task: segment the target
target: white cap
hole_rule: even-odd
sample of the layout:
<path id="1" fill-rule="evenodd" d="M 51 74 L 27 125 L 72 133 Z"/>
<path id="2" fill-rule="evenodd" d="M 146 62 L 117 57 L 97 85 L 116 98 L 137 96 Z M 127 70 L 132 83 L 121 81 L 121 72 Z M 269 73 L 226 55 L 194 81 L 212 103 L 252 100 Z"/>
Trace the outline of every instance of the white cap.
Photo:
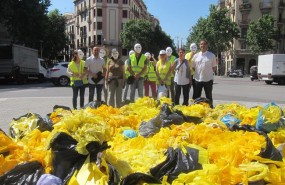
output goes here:
<path id="1" fill-rule="evenodd" d="M 166 53 L 166 51 L 164 50 L 160 50 L 159 55 L 167 54 Z"/>

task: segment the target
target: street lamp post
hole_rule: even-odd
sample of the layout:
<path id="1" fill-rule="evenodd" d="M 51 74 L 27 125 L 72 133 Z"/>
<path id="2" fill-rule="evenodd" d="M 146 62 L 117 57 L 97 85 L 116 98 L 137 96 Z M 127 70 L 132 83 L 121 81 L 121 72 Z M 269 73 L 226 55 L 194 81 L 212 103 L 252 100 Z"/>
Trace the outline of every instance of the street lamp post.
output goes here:
<path id="1" fill-rule="evenodd" d="M 40 54 L 42 59 L 42 46 L 43 40 L 40 40 L 40 47 L 41 53 Z"/>

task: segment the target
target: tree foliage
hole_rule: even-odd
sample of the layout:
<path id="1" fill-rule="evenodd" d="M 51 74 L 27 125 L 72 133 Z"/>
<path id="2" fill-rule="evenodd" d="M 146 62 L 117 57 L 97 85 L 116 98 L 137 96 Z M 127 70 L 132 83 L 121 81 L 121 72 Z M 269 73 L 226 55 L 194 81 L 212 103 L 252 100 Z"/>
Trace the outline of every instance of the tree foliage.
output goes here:
<path id="1" fill-rule="evenodd" d="M 44 37 L 42 41 L 43 50 L 43 54 L 45 58 L 54 59 L 58 56 L 59 52 L 66 46 L 67 38 L 65 31 L 65 17 L 60 14 L 58 8 L 54 10 L 49 12 L 48 15 L 48 19 L 47 26 L 45 29 L 45 33 Z"/>
<path id="2" fill-rule="evenodd" d="M 205 39 L 209 42 L 209 50 L 210 50 L 215 53 L 219 53 L 219 52 L 227 50 L 230 46 L 233 39 L 238 37 L 239 33 L 239 30 L 236 23 L 231 21 L 229 17 L 227 16 L 228 10 L 226 9 L 218 9 L 216 6 L 212 5 L 210 7 L 210 13 L 208 17 L 206 18 L 200 18 L 197 23 L 197 24 L 193 26 L 189 36 L 188 35 L 187 43 L 188 47 L 192 42 L 198 43 L 200 40 Z"/>
<path id="3" fill-rule="evenodd" d="M 40 44 L 38 41 L 44 37 L 44 31 L 46 27 L 47 19 L 47 15 L 46 17 L 47 10 L 50 5 L 50 0 L 20 0 L 22 1 L 16 0 L 2 0 L 1 3 L 5 3 L 1 6 L 0 10 L 5 10 L 2 13 L 5 18 L 0 20 L 5 25 L 8 30 L 11 37 L 12 37 L 13 43 L 21 44 L 30 47 L 34 48 L 38 48 Z"/>
<path id="4" fill-rule="evenodd" d="M 276 36 L 276 32 L 274 29 L 274 20 L 273 16 L 269 15 L 265 15 L 260 18 L 260 19 L 256 21 L 252 21 L 249 25 L 248 31 L 247 32 L 246 41 L 250 49 L 253 53 L 258 53 L 274 49 L 273 41 L 275 40 Z"/>
<path id="5" fill-rule="evenodd" d="M 133 47 L 136 43 L 140 43 L 141 44 L 143 48 L 143 52 L 147 51 L 156 54 L 160 53 L 159 52 L 159 50 L 164 49 L 169 46 L 173 48 L 173 52 L 175 50 L 173 46 L 173 40 L 163 31 L 162 30 L 160 26 L 158 25 L 154 27 L 152 23 L 146 20 L 140 19 L 136 20 L 131 20 L 126 23 L 123 30 L 120 35 L 120 39 L 124 48 L 132 49 Z"/>

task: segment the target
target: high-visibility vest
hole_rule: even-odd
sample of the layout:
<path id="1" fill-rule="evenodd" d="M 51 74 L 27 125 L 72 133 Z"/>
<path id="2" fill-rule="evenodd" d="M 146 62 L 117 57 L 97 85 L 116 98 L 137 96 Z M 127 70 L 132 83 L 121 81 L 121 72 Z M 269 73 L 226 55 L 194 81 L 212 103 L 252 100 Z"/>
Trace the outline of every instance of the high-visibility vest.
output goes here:
<path id="1" fill-rule="evenodd" d="M 149 62 L 148 68 L 147 71 L 147 76 L 149 81 L 156 82 L 157 81 L 156 70 L 155 72 L 155 67 L 152 62 Z"/>
<path id="2" fill-rule="evenodd" d="M 162 65 L 162 63 L 160 59 L 157 63 L 157 70 L 159 71 L 157 71 L 162 81 L 163 80 L 164 80 L 166 75 L 168 72 L 171 66 L 170 62 L 166 62 L 165 65 Z M 166 85 L 171 85 L 171 79 L 170 74 L 166 80 Z M 157 81 L 157 84 L 159 84 L 159 81 Z"/>
<path id="3" fill-rule="evenodd" d="M 133 53 L 130 57 L 131 62 L 131 66 L 134 73 L 137 74 L 141 72 L 144 67 L 144 63 L 146 59 L 146 56 L 145 55 L 141 55 L 139 60 L 137 63 L 136 55 L 134 54 Z"/>
<path id="4" fill-rule="evenodd" d="M 176 58 L 175 56 L 171 55 L 168 61 L 168 63 L 169 61 L 171 65 L 173 65 Z M 171 72 L 171 77 L 174 77 L 174 72 Z"/>
<path id="5" fill-rule="evenodd" d="M 71 72 L 75 73 L 79 73 L 83 74 L 84 72 L 85 61 L 84 60 L 80 60 L 80 62 L 79 69 L 76 64 L 73 60 L 68 64 L 70 65 L 68 65 Z M 70 79 L 70 83 L 71 87 L 73 85 L 75 80 L 81 80 L 80 78 L 71 76 Z M 88 84 L 88 82 L 87 77 L 83 79 L 83 84 Z"/>
<path id="6" fill-rule="evenodd" d="M 194 75 L 195 72 L 192 66 L 193 61 L 191 60 L 193 59 L 189 60 L 190 58 L 191 52 L 193 51 L 190 52 L 185 55 L 185 59 L 188 60 L 191 73 L 191 75 Z"/>
<path id="7" fill-rule="evenodd" d="M 128 70 L 128 58 L 125 62 L 125 76 L 127 79 L 130 75 L 130 72 Z"/>

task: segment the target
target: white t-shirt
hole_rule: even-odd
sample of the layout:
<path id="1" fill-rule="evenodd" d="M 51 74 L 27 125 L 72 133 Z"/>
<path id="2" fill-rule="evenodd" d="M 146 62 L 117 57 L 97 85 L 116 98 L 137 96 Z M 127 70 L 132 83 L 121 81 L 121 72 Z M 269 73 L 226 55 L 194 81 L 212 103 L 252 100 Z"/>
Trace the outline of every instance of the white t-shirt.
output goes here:
<path id="1" fill-rule="evenodd" d="M 189 78 L 186 77 L 186 70 L 190 70 L 186 68 L 188 67 L 187 66 L 185 62 L 184 62 L 176 72 L 175 70 L 174 82 L 175 82 L 179 85 L 186 85 L 190 83 Z"/>
<path id="2" fill-rule="evenodd" d="M 196 81 L 201 82 L 207 82 L 211 80 L 213 80 L 213 67 L 215 67 L 217 66 L 216 62 L 216 58 L 214 54 L 208 51 L 204 52 L 205 53 L 200 52 L 194 55 L 192 61 L 193 61 L 192 66 L 194 69 L 195 67 L 195 72 L 194 77 Z"/>
<path id="3" fill-rule="evenodd" d="M 95 58 L 93 54 L 92 56 L 88 57 L 85 63 L 85 66 L 90 72 L 95 73 L 99 73 L 97 72 L 102 71 L 103 73 L 103 68 L 105 64 L 105 62 L 103 58 L 99 57 L 100 58 Z M 88 82 L 91 84 L 95 84 L 91 78 L 92 78 L 92 76 L 88 76 Z M 104 79 L 103 79 L 101 80 L 96 84 L 104 84 Z"/>

